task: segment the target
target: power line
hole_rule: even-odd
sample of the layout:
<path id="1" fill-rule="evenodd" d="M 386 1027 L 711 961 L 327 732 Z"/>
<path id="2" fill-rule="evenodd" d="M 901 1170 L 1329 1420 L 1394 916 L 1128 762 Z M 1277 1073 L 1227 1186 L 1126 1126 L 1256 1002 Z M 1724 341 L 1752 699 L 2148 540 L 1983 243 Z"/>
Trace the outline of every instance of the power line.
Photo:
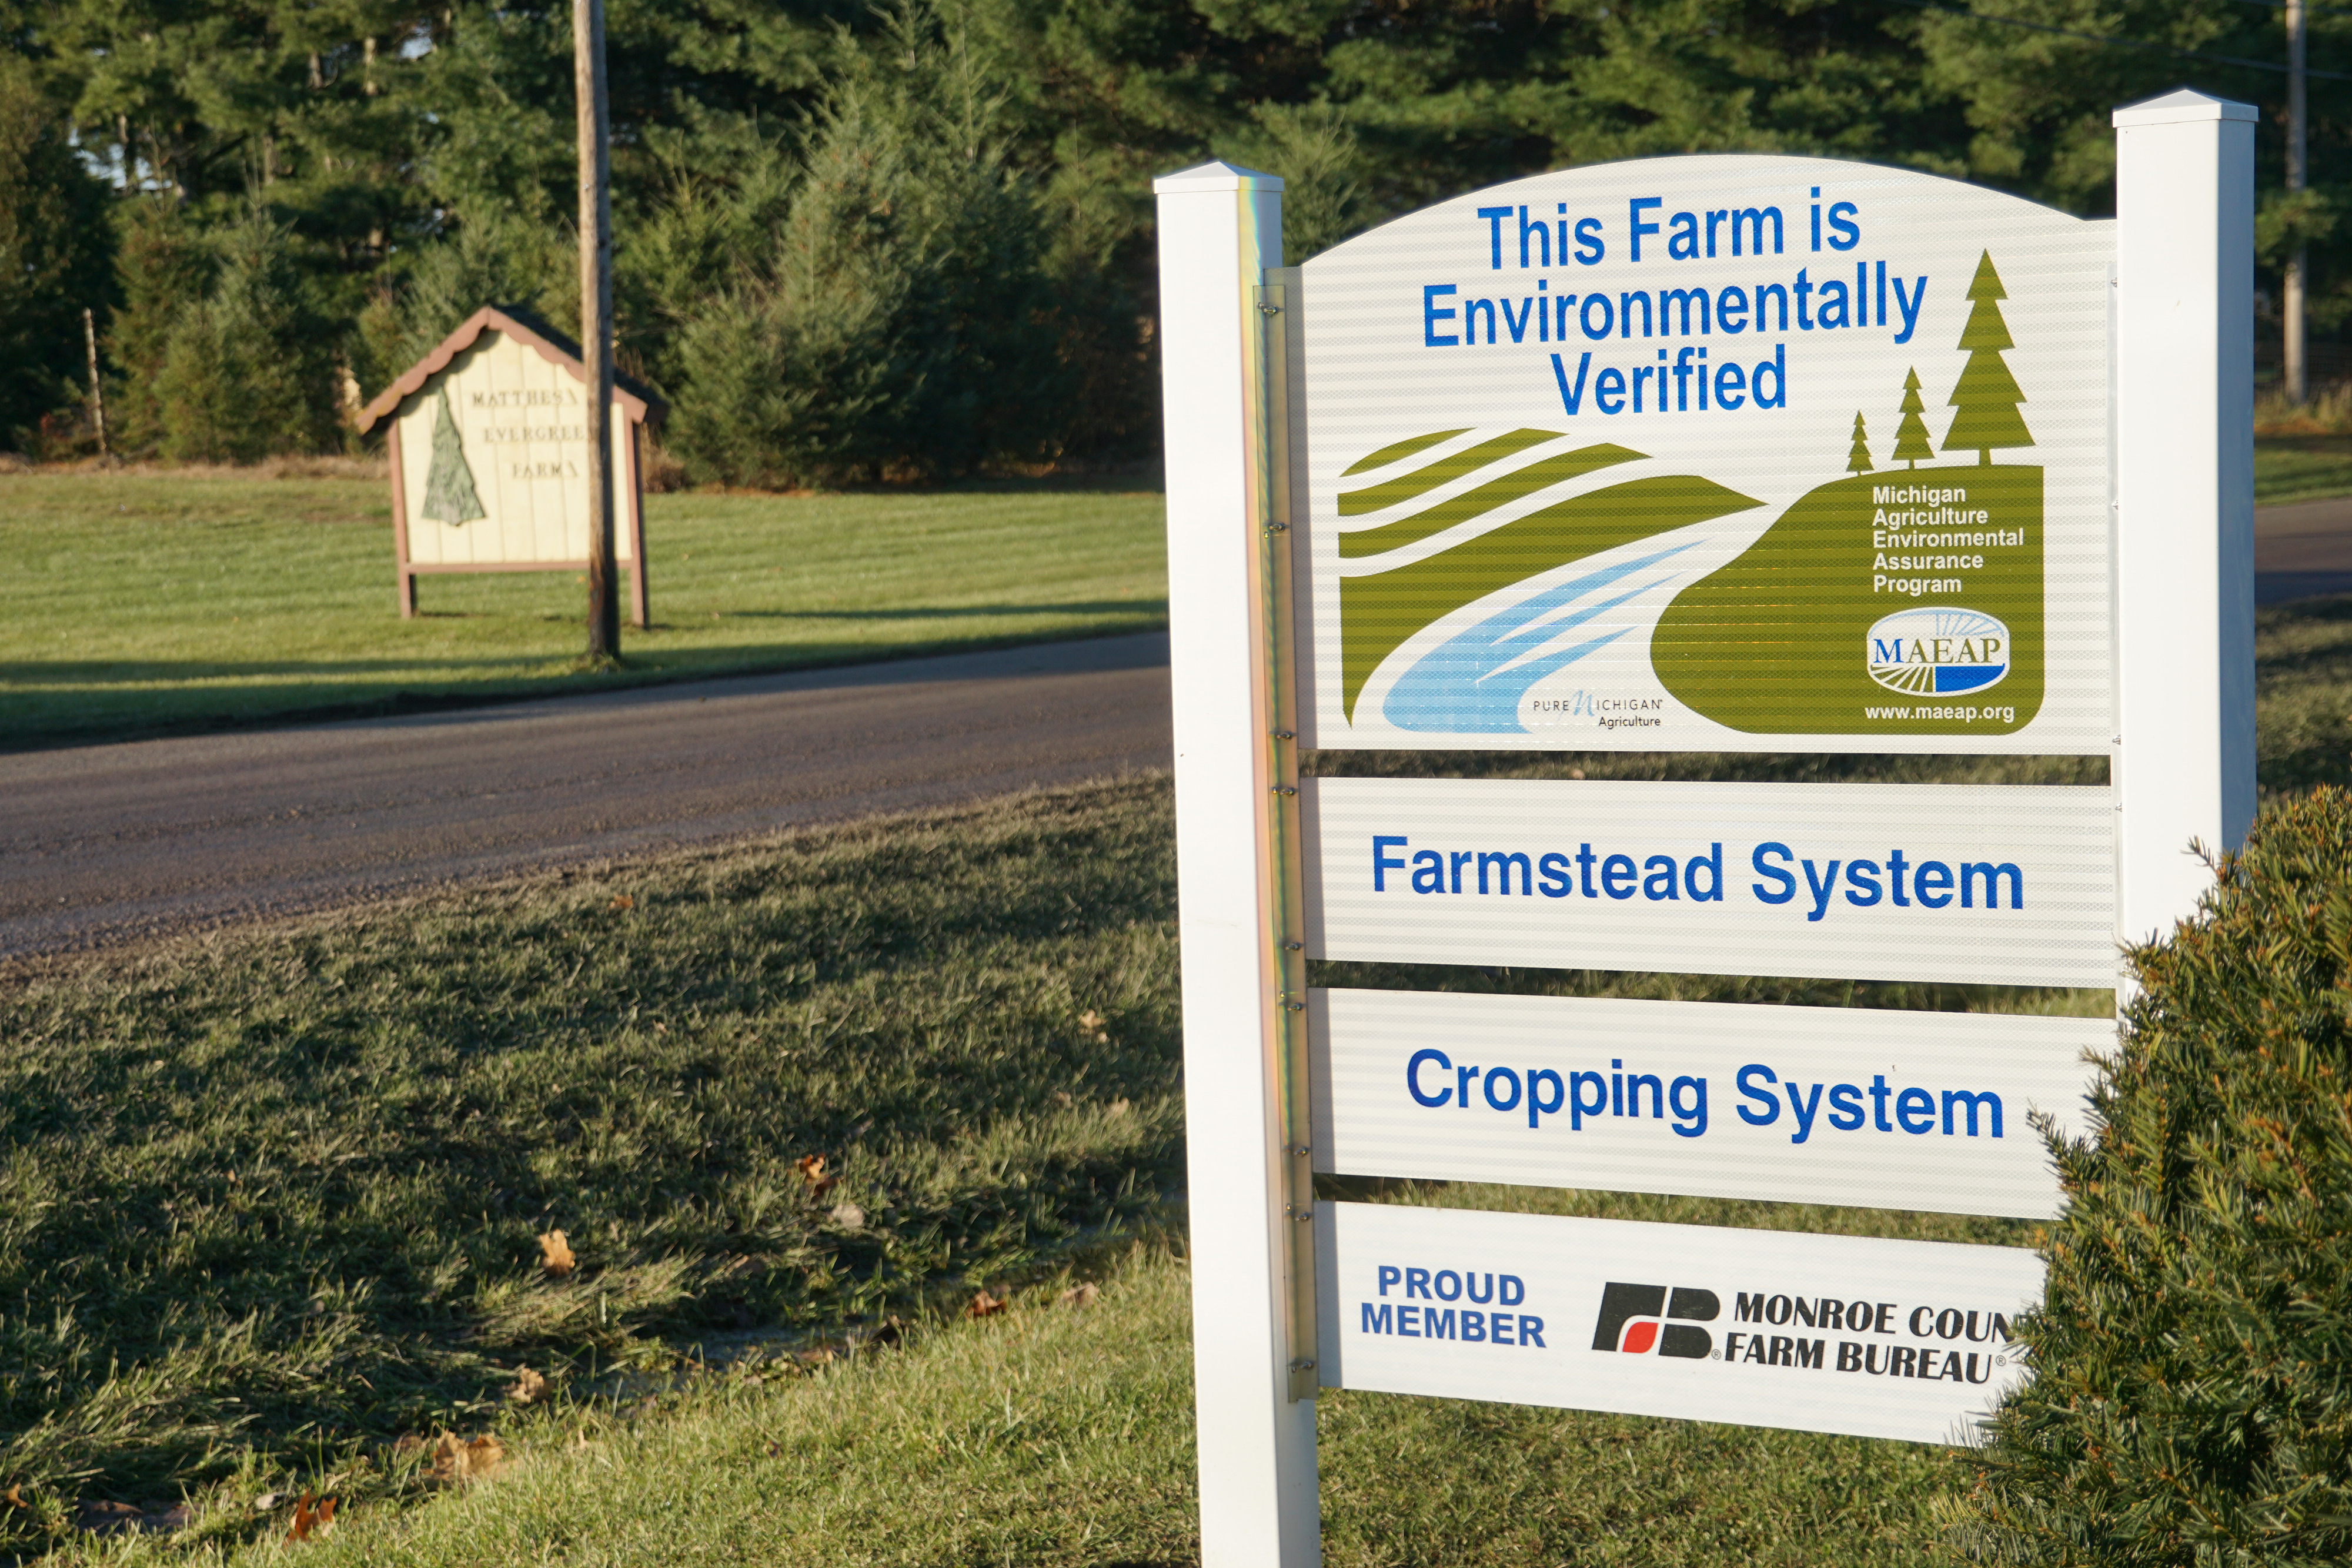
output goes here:
<path id="1" fill-rule="evenodd" d="M 2284 74 L 2289 69 L 2282 64 L 2189 49 L 2163 44 L 2111 36 L 2095 35 L 2016 18 L 1963 9 L 1926 0 L 1895 0 L 1914 8 L 1941 13 L 1969 20 L 1987 22 L 2114 47 L 2157 52 L 2179 57 Z M 2311 78 L 2352 81 L 2352 74 L 2314 69 L 2305 73 Z"/>

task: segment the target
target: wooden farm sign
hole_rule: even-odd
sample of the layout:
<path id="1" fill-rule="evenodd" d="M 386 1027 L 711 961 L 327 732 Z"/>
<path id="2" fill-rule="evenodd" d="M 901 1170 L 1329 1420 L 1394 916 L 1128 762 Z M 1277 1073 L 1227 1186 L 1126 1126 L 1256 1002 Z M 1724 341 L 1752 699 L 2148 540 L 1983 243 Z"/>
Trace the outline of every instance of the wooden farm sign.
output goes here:
<path id="1" fill-rule="evenodd" d="M 583 370 L 574 344 L 518 309 L 484 307 L 382 392 L 360 415 L 362 433 L 387 420 L 399 605 L 404 619 L 415 614 L 417 576 L 435 573 L 585 570 L 589 555 Z M 667 412 L 659 399 L 625 377 L 616 377 L 612 409 L 617 561 L 630 574 L 632 621 L 641 628 L 648 623 L 638 430 Z"/>

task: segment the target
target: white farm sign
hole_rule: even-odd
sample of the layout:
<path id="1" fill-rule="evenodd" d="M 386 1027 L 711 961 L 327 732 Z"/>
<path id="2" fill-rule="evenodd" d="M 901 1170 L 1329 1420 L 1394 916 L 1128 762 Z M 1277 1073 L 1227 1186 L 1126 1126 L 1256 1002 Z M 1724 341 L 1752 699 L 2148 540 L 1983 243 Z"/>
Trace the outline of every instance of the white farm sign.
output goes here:
<path id="1" fill-rule="evenodd" d="M 1380 1176 L 2049 1218 L 2063 1202 L 2039 1127 L 2086 1132 L 2085 1093 L 2114 1019 L 1349 988 L 1314 962 L 2114 989 L 2118 949 L 2190 912 L 2210 874 L 2188 844 L 2233 845 L 2252 818 L 2251 109 L 2185 91 L 2116 111 L 2119 215 L 2086 221 L 1958 182 L 1853 162 L 1774 157 L 1671 157 L 1542 174 L 1409 213 L 1298 267 L 1282 267 L 1280 180 L 1213 163 L 1159 182 L 1179 860 L 1199 1425 L 1204 1562 L 1303 1566 L 1319 1556 L 1313 1396 L 1338 1386 L 1967 1444 L 2026 1372 L 2012 1331 L 2041 1296 L 2042 1263 L 2031 1250 L 1318 1199 L 1317 1176 Z M 1438 777 L 1350 754 L 1424 750 L 2093 756 L 2109 768 L 2098 786 L 1685 782 Z"/>

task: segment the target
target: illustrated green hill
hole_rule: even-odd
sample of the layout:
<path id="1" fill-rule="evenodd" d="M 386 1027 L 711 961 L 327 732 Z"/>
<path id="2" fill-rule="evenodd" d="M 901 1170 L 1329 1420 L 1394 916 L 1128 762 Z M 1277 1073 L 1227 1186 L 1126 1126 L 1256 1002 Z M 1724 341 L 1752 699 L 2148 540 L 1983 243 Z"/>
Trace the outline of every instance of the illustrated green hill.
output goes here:
<path id="1" fill-rule="evenodd" d="M 1917 460 L 1932 457 L 1916 367 L 1906 374 L 1894 460 L 1907 465 L 1896 475 L 1871 474 L 1864 416 L 1857 412 L 1848 465 L 1855 476 L 1821 486 L 1801 497 L 1741 557 L 1678 594 L 1655 626 L 1651 651 L 1654 670 L 1670 692 L 1701 715 L 1747 733 L 2002 734 L 2032 722 L 2045 695 L 2043 468 L 1992 463 L 1992 451 L 2035 444 L 2017 408 L 2027 398 L 2001 356 L 2015 345 L 1999 307 L 2008 294 L 1988 249 L 1965 295 L 1972 308 L 1957 346 L 1968 355 L 1948 401 L 1956 412 L 1944 444 L 1948 458 L 1974 448 L 1976 465 L 1917 470 Z M 1937 682 L 1987 674 L 1906 659 L 1885 668 L 1893 688 L 1872 677 L 1874 626 L 1904 612 L 1939 610 L 1995 617 L 2008 628 L 2008 668 L 1999 680 L 1961 693 Z M 1967 642 L 1976 616 L 1912 618 L 1906 632 Z M 1923 489 L 1950 497 L 1935 507 L 1893 497 Z M 1977 708 L 1978 719 L 1916 716 L 1955 707 Z M 1983 543 L 1982 535 L 2008 536 L 2014 543 Z M 1984 708 L 2008 711 L 2009 718 L 1980 716 Z"/>
<path id="2" fill-rule="evenodd" d="M 1759 501 L 1695 475 L 1643 477 L 1569 497 L 1423 559 L 1340 579 L 1344 707 L 1352 721 L 1357 697 L 1381 663 L 1411 637 L 1445 614 L 1525 579 L 1631 541 L 1754 507 Z M 1642 459 L 1645 454 L 1602 443 L 1560 453 L 1500 474 L 1441 503 L 1339 536 L 1339 554 L 1350 561 L 1386 555 L 1513 501 L 1600 469 Z M 1433 463 L 1339 496 L 1340 516 L 1359 516 L 1412 501 L 1441 484 L 1495 466 L 1559 433 L 1524 429 L 1492 438 Z M 1357 463 L 1349 475 L 1393 463 L 1462 431 L 1451 431 L 1398 443 Z"/>
<path id="3" fill-rule="evenodd" d="M 1676 596 L 1656 626 L 1650 651 L 1660 682 L 1694 712 L 1748 733 L 1999 734 L 2020 728 L 2037 714 L 2044 691 L 2043 469 L 2038 465 L 1996 465 L 1866 474 L 1822 485 L 1801 497 L 1746 552 Z M 1868 673 L 1867 636 L 1877 621 L 1896 612 L 1939 607 L 1972 610 L 2000 618 L 2009 627 L 2013 663 L 2003 681 L 1981 693 L 1939 702 L 2014 708 L 2009 722 L 1865 717 L 1865 710 L 1939 703 L 1882 687 Z M 1953 509 L 1990 514 L 1967 530 L 2017 530 L 2019 547 L 1878 550 L 1873 540 L 1879 513 L 1917 508 L 1874 506 L 1874 487 L 1965 489 Z M 1981 555 L 1986 565 L 1975 570 L 1907 570 L 1887 574 L 1908 580 L 1958 580 L 1959 591 L 1902 594 L 1873 590 L 1881 554 L 1895 557 Z M 1915 531 L 1949 534 L 1963 525 L 1930 523 Z"/>

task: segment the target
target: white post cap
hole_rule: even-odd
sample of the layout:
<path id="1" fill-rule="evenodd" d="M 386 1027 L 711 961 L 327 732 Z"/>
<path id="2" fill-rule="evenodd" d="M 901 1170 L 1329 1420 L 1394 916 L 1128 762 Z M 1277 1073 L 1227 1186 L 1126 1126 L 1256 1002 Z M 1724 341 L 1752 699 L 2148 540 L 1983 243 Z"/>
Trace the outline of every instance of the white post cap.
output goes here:
<path id="1" fill-rule="evenodd" d="M 2176 123 L 2228 120 L 2259 121 L 2259 110 L 2253 106 L 2209 95 L 2184 87 L 2168 93 L 2116 109 L 2111 116 L 2114 128 L 2135 128 Z"/>
<path id="2" fill-rule="evenodd" d="M 1246 169 L 1220 161 L 1212 162 L 1155 178 L 1153 189 L 1156 195 L 1250 190 L 1279 192 L 1285 188 L 1282 177 Z"/>

